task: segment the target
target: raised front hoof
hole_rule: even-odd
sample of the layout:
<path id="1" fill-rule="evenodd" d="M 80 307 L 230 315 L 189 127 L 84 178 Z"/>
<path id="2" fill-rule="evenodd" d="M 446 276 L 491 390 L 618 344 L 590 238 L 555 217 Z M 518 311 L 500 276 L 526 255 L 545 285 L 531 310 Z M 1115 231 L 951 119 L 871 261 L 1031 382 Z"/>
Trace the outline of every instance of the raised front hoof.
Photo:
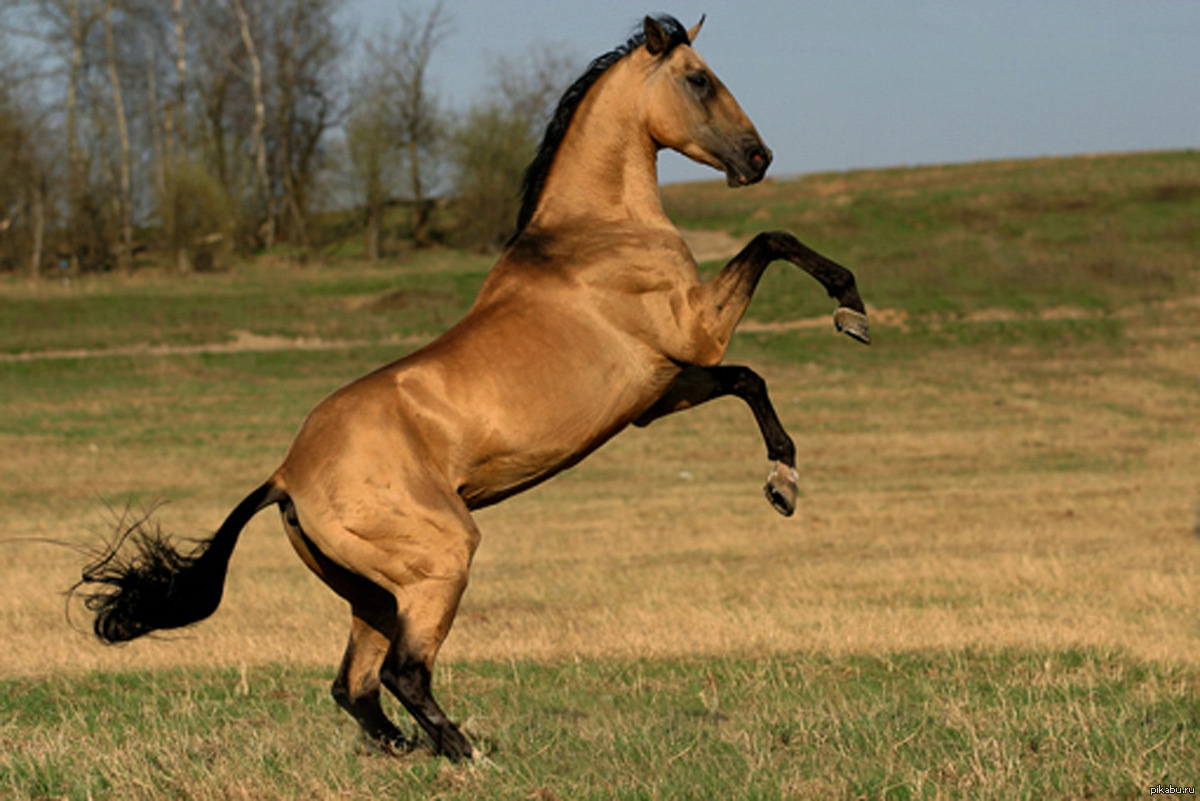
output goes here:
<path id="1" fill-rule="evenodd" d="M 869 324 L 865 314 L 846 307 L 839 307 L 834 314 L 834 322 L 837 330 L 865 344 L 870 344 Z"/>
<path id="2" fill-rule="evenodd" d="M 798 492 L 798 475 L 795 469 L 776 461 L 764 487 L 764 493 L 771 506 L 783 516 L 788 517 L 793 516 L 796 506 L 796 500 Z"/>

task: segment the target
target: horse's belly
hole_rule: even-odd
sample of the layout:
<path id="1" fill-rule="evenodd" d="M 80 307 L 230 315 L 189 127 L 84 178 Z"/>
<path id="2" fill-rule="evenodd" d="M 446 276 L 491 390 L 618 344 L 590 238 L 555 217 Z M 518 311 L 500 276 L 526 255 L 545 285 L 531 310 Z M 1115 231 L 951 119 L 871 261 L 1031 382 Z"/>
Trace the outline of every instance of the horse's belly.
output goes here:
<path id="1" fill-rule="evenodd" d="M 554 305 L 541 300 L 538 304 L 495 306 L 481 311 L 432 348 L 397 376 L 407 412 L 425 418 L 418 428 L 426 432 L 430 454 L 445 454 L 447 478 L 471 507 L 491 504 L 536 484 L 577 463 L 652 406 L 677 371 L 675 364 L 657 357 L 641 343 L 596 320 L 587 308 L 571 310 L 566 300 Z"/>
<path id="2" fill-rule="evenodd" d="M 457 492 L 473 507 L 495 503 L 571 467 L 616 435 L 653 405 L 670 379 L 673 367 L 661 372 L 644 363 L 619 366 L 611 363 L 606 369 L 583 369 L 547 371 L 536 383 L 516 372 L 496 384 L 503 402 L 475 407 L 459 444 Z"/>
<path id="3" fill-rule="evenodd" d="M 614 414 L 592 416 L 582 411 L 578 414 L 528 415 L 523 424 L 501 431 L 494 431 L 473 443 L 465 443 L 471 452 L 457 488 L 459 493 L 472 508 L 489 505 L 531 487 L 576 464 L 628 425 L 635 415 L 631 407 Z"/>

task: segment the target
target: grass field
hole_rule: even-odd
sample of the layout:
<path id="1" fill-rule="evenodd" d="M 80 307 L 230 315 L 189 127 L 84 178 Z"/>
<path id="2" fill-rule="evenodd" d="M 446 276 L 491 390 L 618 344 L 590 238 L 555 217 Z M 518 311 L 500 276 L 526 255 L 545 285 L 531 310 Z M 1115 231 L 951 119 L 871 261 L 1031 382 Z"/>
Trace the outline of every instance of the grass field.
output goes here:
<path id="1" fill-rule="evenodd" d="M 461 314 L 490 264 L 487 258 L 437 251 L 401 265 L 247 263 L 228 273 L 181 278 L 153 271 L 37 285 L 0 277 L 0 632 L 0 798 L 409 798 L 1148 797 L 1152 785 L 1196 786 L 1200 770 L 1200 155 L 1166 153 L 810 176 L 731 193 L 711 184 L 668 188 L 666 205 L 679 224 L 741 242 L 758 230 L 783 227 L 855 270 L 873 315 L 871 348 L 834 336 L 820 287 L 781 264 L 767 275 L 729 358 L 759 370 L 799 448 L 802 497 L 796 518 L 778 518 L 760 496 L 767 463 L 748 411 L 728 400 L 624 434 L 574 470 L 477 517 L 485 535 L 460 614 L 434 680 L 446 705 L 500 765 L 497 771 L 453 766 L 422 752 L 395 760 L 366 748 L 326 693 L 344 642 L 348 612 L 296 559 L 270 514 L 253 521 L 234 556 L 222 609 L 186 633 L 107 650 L 85 636 L 87 619 L 63 600 L 83 558 L 46 540 L 86 546 L 110 531 L 113 515 L 167 501 L 160 518 L 179 535 L 203 536 L 276 465 L 305 412 L 327 391 L 421 343 Z"/>

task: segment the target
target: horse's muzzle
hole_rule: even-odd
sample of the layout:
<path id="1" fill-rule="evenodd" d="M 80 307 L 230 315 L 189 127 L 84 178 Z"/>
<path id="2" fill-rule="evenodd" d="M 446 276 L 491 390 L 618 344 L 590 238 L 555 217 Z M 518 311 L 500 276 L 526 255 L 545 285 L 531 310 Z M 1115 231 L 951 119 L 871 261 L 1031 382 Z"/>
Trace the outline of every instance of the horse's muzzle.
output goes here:
<path id="1" fill-rule="evenodd" d="M 763 179 L 772 160 L 772 154 L 770 150 L 758 137 L 754 136 L 743 140 L 735 155 L 726 162 L 727 185 L 734 187 L 745 186 L 759 182 Z"/>

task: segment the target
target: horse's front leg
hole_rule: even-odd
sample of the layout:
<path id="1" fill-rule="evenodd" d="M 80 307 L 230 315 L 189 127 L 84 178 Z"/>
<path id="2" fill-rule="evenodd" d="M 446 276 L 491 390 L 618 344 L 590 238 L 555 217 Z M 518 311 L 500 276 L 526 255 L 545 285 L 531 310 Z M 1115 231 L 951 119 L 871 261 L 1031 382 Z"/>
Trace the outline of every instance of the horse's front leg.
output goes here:
<path id="1" fill-rule="evenodd" d="M 734 328 L 744 313 L 766 267 L 775 260 L 786 260 L 803 269 L 819 282 L 839 304 L 834 314 L 834 323 L 838 330 L 865 344 L 871 343 L 865 307 L 859 295 L 853 273 L 804 245 L 794 236 L 785 232 L 760 233 L 712 279 L 693 290 L 693 301 L 706 321 L 709 333 L 723 349 L 727 345 Z"/>
<path id="2" fill-rule="evenodd" d="M 770 400 L 764 380 L 750 368 L 736 365 L 710 367 L 689 366 L 683 369 L 656 404 L 633 422 L 638 426 L 645 426 L 663 416 L 690 408 L 718 397 L 732 395 L 745 401 L 755 417 L 772 466 L 764 491 L 769 502 L 781 515 L 790 516 L 794 513 L 797 493 L 798 476 L 795 467 L 795 445 L 783 427 Z"/>

